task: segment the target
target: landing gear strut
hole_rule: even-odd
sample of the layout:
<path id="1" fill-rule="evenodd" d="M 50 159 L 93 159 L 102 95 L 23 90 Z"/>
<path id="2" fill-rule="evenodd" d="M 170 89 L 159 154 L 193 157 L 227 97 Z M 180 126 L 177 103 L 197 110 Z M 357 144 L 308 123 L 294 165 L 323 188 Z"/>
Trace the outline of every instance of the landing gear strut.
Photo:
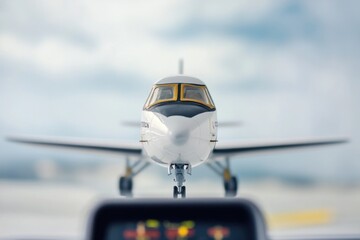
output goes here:
<path id="1" fill-rule="evenodd" d="M 130 197 L 132 197 L 133 182 L 133 178 L 142 171 L 149 166 L 150 162 L 144 162 L 143 158 L 138 160 L 134 163 L 132 165 L 129 158 L 127 158 L 126 161 L 126 170 L 124 175 L 120 177 L 119 182 L 119 191 L 121 196 Z"/>
<path id="2" fill-rule="evenodd" d="M 190 176 L 191 174 L 191 165 L 189 164 L 170 164 L 169 168 L 168 173 L 170 176 L 172 174 L 172 170 L 175 170 L 175 174 L 174 181 L 176 182 L 176 186 L 173 187 L 173 198 L 185 198 L 186 196 L 186 188 L 184 185 L 185 180 L 186 182 L 185 175 L 185 170 Z"/>
<path id="3" fill-rule="evenodd" d="M 222 177 L 225 193 L 225 197 L 235 197 L 237 194 L 238 186 L 238 182 L 237 177 L 231 174 L 230 167 L 229 159 L 227 157 L 225 160 L 226 164 L 225 166 L 219 162 L 218 161 L 212 162 L 207 164 L 213 171 Z"/>

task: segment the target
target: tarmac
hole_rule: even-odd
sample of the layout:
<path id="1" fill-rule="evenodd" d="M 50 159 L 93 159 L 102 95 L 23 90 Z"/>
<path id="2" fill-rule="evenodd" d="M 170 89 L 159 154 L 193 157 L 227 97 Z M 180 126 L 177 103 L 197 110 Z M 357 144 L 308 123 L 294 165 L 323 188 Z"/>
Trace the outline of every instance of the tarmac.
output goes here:
<path id="1" fill-rule="evenodd" d="M 249 183 L 241 185 L 239 196 L 254 200 L 263 211 L 268 225 L 269 235 L 273 238 L 317 236 L 342 236 L 347 235 L 360 236 L 360 188 L 355 186 L 351 187 L 331 186 L 291 186 L 269 181 L 254 183 Z M 93 206 L 102 199 L 116 197 L 115 193 L 101 193 L 94 187 L 69 184 L 17 181 L 2 181 L 0 183 L 0 238 L 48 238 L 83 239 L 86 228 L 87 220 Z M 211 189 L 204 190 L 204 181 L 194 184 L 188 193 L 188 196 L 199 197 L 221 197 L 222 193 L 220 187 L 211 195 Z M 152 195 L 147 191 L 143 194 L 135 193 L 135 197 L 150 197 L 167 196 L 165 192 L 158 195 Z"/>

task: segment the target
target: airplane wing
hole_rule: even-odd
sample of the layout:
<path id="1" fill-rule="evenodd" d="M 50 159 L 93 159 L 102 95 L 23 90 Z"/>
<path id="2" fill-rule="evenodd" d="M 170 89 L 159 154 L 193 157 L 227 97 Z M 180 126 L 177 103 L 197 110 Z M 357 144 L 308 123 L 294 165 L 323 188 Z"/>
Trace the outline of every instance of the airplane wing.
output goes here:
<path id="1" fill-rule="evenodd" d="M 136 155 L 138 156 L 142 154 L 142 148 L 140 143 L 129 143 L 119 142 L 114 140 L 110 141 L 108 140 L 72 138 L 58 137 L 22 136 L 11 136 L 6 138 L 9 141 L 42 146 L 59 148 L 73 150 L 89 151 L 99 153 L 108 153 L 122 155 Z"/>
<path id="2" fill-rule="evenodd" d="M 238 127 L 243 125 L 243 122 L 239 121 L 220 121 L 222 122 L 218 122 L 218 127 L 224 128 L 225 127 Z M 141 126 L 141 122 L 139 121 L 123 121 L 120 123 L 124 126 L 130 127 L 134 127 L 139 128 Z"/>
<path id="3" fill-rule="evenodd" d="M 305 139 L 289 140 L 285 141 L 283 140 L 279 140 L 259 142 L 251 142 L 229 143 L 220 143 L 222 142 L 217 143 L 213 151 L 212 158 L 222 157 L 228 157 L 236 155 L 265 152 L 270 151 L 275 151 L 295 149 L 310 147 L 327 145 L 334 144 L 338 144 L 348 142 L 348 139 L 344 138 L 319 138 L 317 139 Z"/>
<path id="4" fill-rule="evenodd" d="M 141 122 L 139 121 L 123 121 L 120 123 L 124 126 L 130 127 L 134 127 L 139 128 L 141 126 Z"/>

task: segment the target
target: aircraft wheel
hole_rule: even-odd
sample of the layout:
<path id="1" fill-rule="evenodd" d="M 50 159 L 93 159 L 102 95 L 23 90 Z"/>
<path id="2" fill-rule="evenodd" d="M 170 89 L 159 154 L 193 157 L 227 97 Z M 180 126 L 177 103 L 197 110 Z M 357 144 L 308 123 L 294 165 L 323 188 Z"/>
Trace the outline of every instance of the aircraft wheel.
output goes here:
<path id="1" fill-rule="evenodd" d="M 119 184 L 120 195 L 123 196 L 132 196 L 132 193 L 133 183 L 131 178 L 124 177 L 120 177 Z"/>
<path id="2" fill-rule="evenodd" d="M 178 198 L 179 193 L 178 188 L 179 187 L 175 186 L 173 188 L 173 198 L 176 198 L 174 199 Z"/>
<path id="3" fill-rule="evenodd" d="M 186 198 L 186 188 L 187 187 L 183 186 L 181 188 L 181 196 L 182 198 Z"/>
<path id="4" fill-rule="evenodd" d="M 225 194 L 226 197 L 235 197 L 237 194 L 238 185 L 238 181 L 236 177 L 234 176 L 232 176 L 229 181 L 226 181 L 224 182 Z"/>

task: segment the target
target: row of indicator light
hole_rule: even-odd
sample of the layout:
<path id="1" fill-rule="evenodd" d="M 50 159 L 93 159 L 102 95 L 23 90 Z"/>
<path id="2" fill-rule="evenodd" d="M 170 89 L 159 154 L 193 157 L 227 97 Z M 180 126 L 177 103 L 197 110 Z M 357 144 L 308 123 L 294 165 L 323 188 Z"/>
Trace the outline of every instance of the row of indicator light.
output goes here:
<path id="1" fill-rule="evenodd" d="M 160 222 L 156 220 L 148 220 L 145 222 L 138 222 L 136 230 L 124 230 L 124 239 L 139 240 L 159 239 L 161 234 L 156 228 L 159 228 Z M 189 237 L 193 237 L 195 234 L 195 229 L 194 231 L 195 223 L 192 221 L 185 221 L 180 224 L 176 224 L 167 222 L 163 225 L 167 228 L 165 235 L 169 240 L 176 239 L 185 239 Z M 221 240 L 230 235 L 229 229 L 224 227 L 216 226 L 208 229 L 207 234 L 215 240 Z"/>

